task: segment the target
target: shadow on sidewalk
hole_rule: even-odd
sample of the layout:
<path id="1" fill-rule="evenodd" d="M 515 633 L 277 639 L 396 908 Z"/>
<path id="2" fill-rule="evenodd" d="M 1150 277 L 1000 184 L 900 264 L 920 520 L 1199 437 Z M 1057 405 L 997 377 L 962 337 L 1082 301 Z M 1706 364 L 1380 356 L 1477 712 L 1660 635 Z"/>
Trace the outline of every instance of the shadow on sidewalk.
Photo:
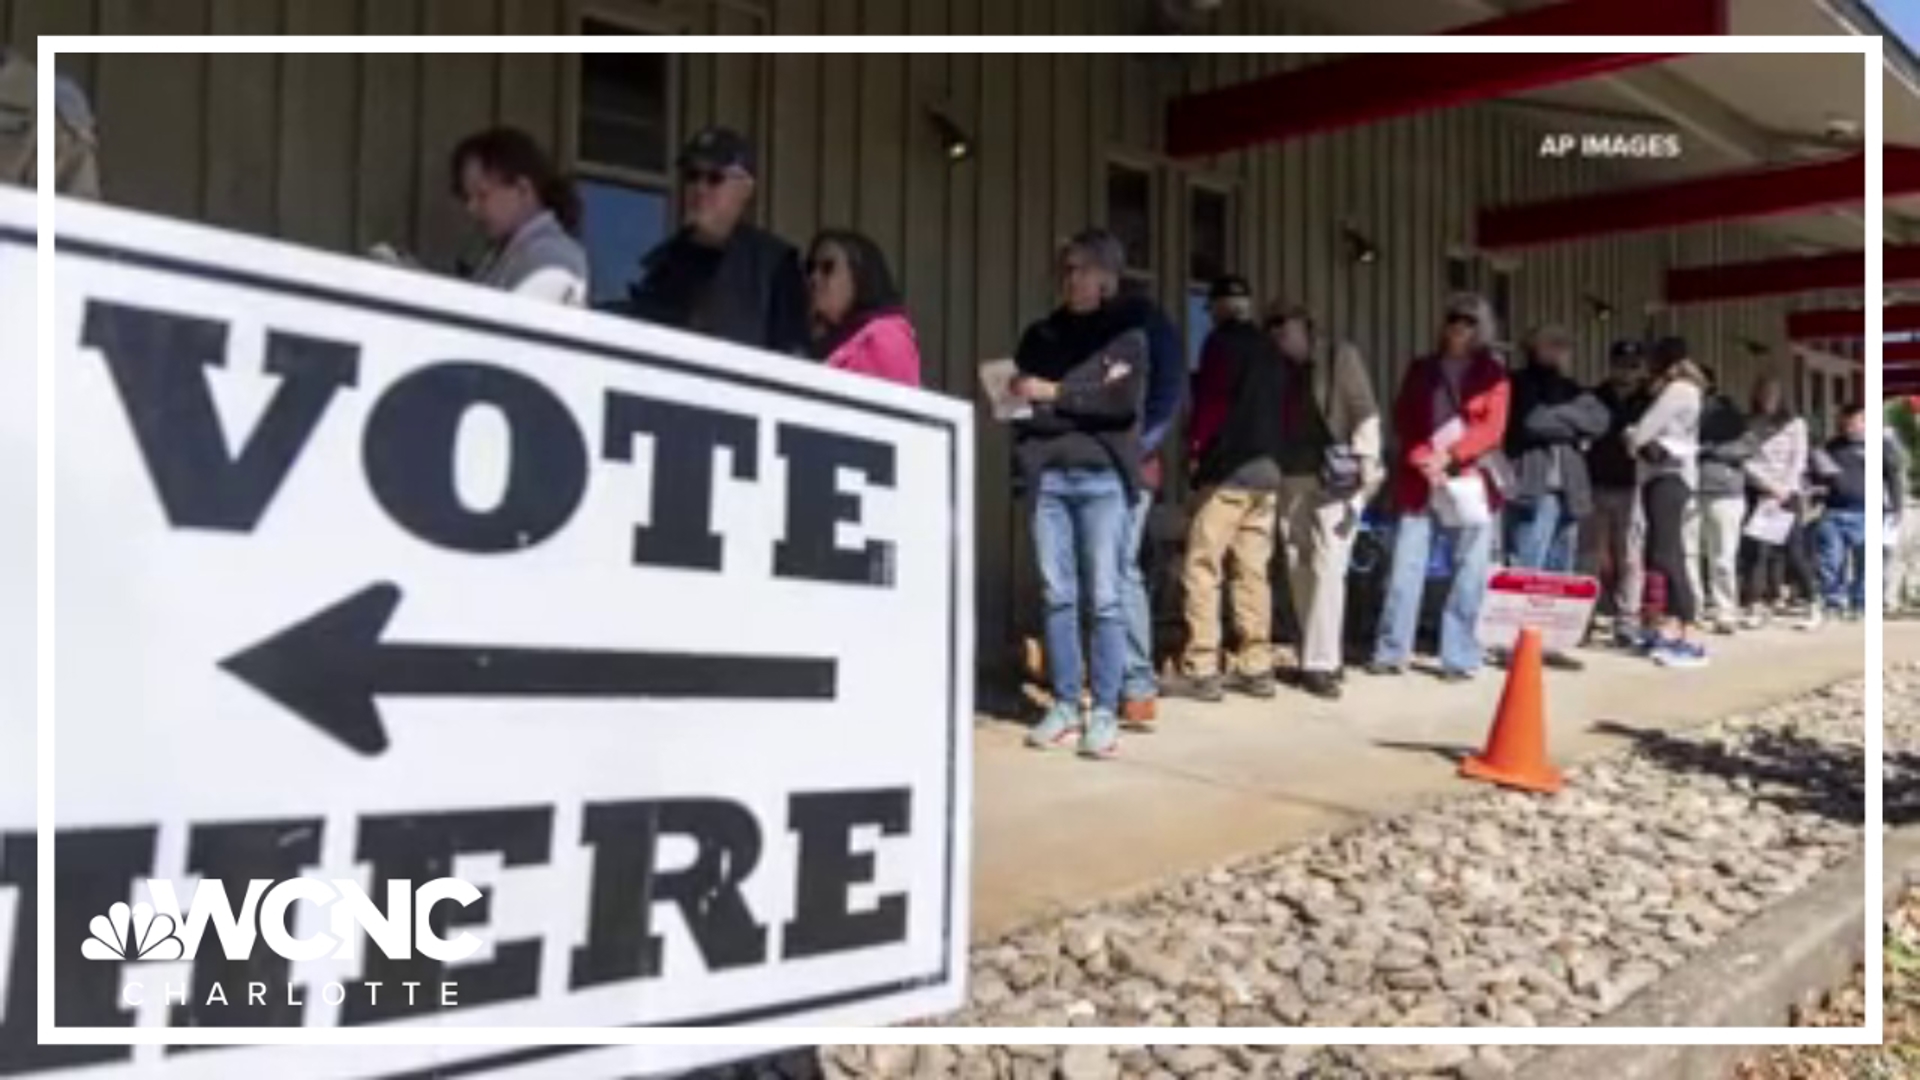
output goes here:
<path id="1" fill-rule="evenodd" d="M 1635 753 L 1670 771 L 1699 773 L 1742 783 L 1756 797 L 1793 814 L 1816 814 L 1835 821 L 1858 824 L 1864 820 L 1864 757 L 1862 747 L 1826 744 L 1791 730 L 1754 729 L 1740 733 L 1737 741 L 1719 737 L 1689 737 L 1608 720 L 1596 722 L 1591 730 L 1630 741 Z M 1894 808 L 1901 805 L 1910 820 L 1920 820 L 1920 758 L 1903 754 L 1901 763 L 1890 757 L 1887 762 L 1886 789 L 1887 824 L 1898 824 Z"/>

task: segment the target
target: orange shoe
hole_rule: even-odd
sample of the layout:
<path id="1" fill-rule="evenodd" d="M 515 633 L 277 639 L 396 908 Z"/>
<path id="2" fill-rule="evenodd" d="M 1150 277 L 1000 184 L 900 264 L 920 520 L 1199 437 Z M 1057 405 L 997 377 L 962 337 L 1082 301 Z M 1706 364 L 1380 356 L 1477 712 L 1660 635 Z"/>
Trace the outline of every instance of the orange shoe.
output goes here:
<path id="1" fill-rule="evenodd" d="M 1123 700 L 1120 718 L 1124 724 L 1134 728 L 1152 727 L 1157 721 L 1157 699 L 1153 698 Z"/>

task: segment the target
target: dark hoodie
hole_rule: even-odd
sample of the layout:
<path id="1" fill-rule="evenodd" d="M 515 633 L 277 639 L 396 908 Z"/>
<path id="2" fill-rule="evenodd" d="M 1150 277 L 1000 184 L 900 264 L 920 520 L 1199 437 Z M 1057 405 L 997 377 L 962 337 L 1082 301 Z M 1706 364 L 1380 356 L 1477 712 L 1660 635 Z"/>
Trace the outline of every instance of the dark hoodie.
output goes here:
<path id="1" fill-rule="evenodd" d="M 1863 439 L 1851 438 L 1842 434 L 1814 453 L 1812 464 L 1815 477 L 1825 493 L 1824 505 L 1829 511 L 1861 512 L 1865 510 L 1867 497 L 1865 444 Z"/>
<path id="2" fill-rule="evenodd" d="M 1644 388 L 1623 394 L 1609 379 L 1595 389 L 1594 395 L 1609 412 L 1609 425 L 1605 434 L 1593 441 L 1587 449 L 1586 460 L 1591 487 L 1595 489 L 1618 490 L 1634 490 L 1638 485 L 1635 459 L 1627 446 L 1624 431 L 1639 419 L 1651 402 L 1651 396 Z"/>
<path id="3" fill-rule="evenodd" d="M 1189 434 L 1196 487 L 1207 488 L 1234 478 L 1245 467 L 1266 460 L 1276 487 L 1283 444 L 1281 427 L 1285 410 L 1286 360 L 1268 333 L 1247 320 L 1229 319 L 1212 330 L 1205 341 L 1194 387 L 1194 408 Z"/>
<path id="4" fill-rule="evenodd" d="M 1140 483 L 1137 426 L 1143 384 L 1150 364 L 1149 345 L 1139 306 L 1110 301 L 1095 311 L 1081 314 L 1062 308 L 1028 327 L 1015 354 L 1016 365 L 1021 373 L 1060 384 L 1056 401 L 1034 405 L 1031 418 L 1015 423 L 1015 460 L 1030 491 L 1036 489 L 1041 472 L 1064 469 L 1110 469 L 1118 472 L 1131 498 Z"/>

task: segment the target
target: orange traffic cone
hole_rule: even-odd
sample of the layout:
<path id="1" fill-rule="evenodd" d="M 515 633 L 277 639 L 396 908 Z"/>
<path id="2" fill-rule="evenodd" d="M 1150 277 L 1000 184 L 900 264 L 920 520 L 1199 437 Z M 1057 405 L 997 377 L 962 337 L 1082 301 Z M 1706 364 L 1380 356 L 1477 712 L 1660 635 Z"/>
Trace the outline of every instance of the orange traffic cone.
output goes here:
<path id="1" fill-rule="evenodd" d="M 1521 631 L 1510 660 L 1508 677 L 1484 752 L 1466 759 L 1461 766 L 1461 775 L 1506 786 L 1542 793 L 1556 793 L 1563 788 L 1563 777 L 1547 759 L 1543 700 L 1542 641 L 1538 629 L 1526 628 Z"/>

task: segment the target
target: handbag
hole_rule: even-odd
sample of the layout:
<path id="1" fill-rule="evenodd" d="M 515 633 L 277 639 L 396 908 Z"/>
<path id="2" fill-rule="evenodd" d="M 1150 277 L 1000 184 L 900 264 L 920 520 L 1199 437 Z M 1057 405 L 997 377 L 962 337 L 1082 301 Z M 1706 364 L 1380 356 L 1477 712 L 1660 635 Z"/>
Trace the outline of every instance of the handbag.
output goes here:
<path id="1" fill-rule="evenodd" d="M 1348 444 L 1333 442 L 1330 438 L 1329 444 L 1324 448 L 1319 473 L 1319 481 L 1325 494 L 1343 500 L 1358 494 L 1364 488 L 1364 467 L 1361 457 Z M 1324 402 L 1309 402 L 1319 408 L 1321 428 L 1331 436 L 1331 426 L 1328 420 L 1337 372 L 1329 369 Z M 1308 374 L 1309 388 L 1312 374 Z"/>

